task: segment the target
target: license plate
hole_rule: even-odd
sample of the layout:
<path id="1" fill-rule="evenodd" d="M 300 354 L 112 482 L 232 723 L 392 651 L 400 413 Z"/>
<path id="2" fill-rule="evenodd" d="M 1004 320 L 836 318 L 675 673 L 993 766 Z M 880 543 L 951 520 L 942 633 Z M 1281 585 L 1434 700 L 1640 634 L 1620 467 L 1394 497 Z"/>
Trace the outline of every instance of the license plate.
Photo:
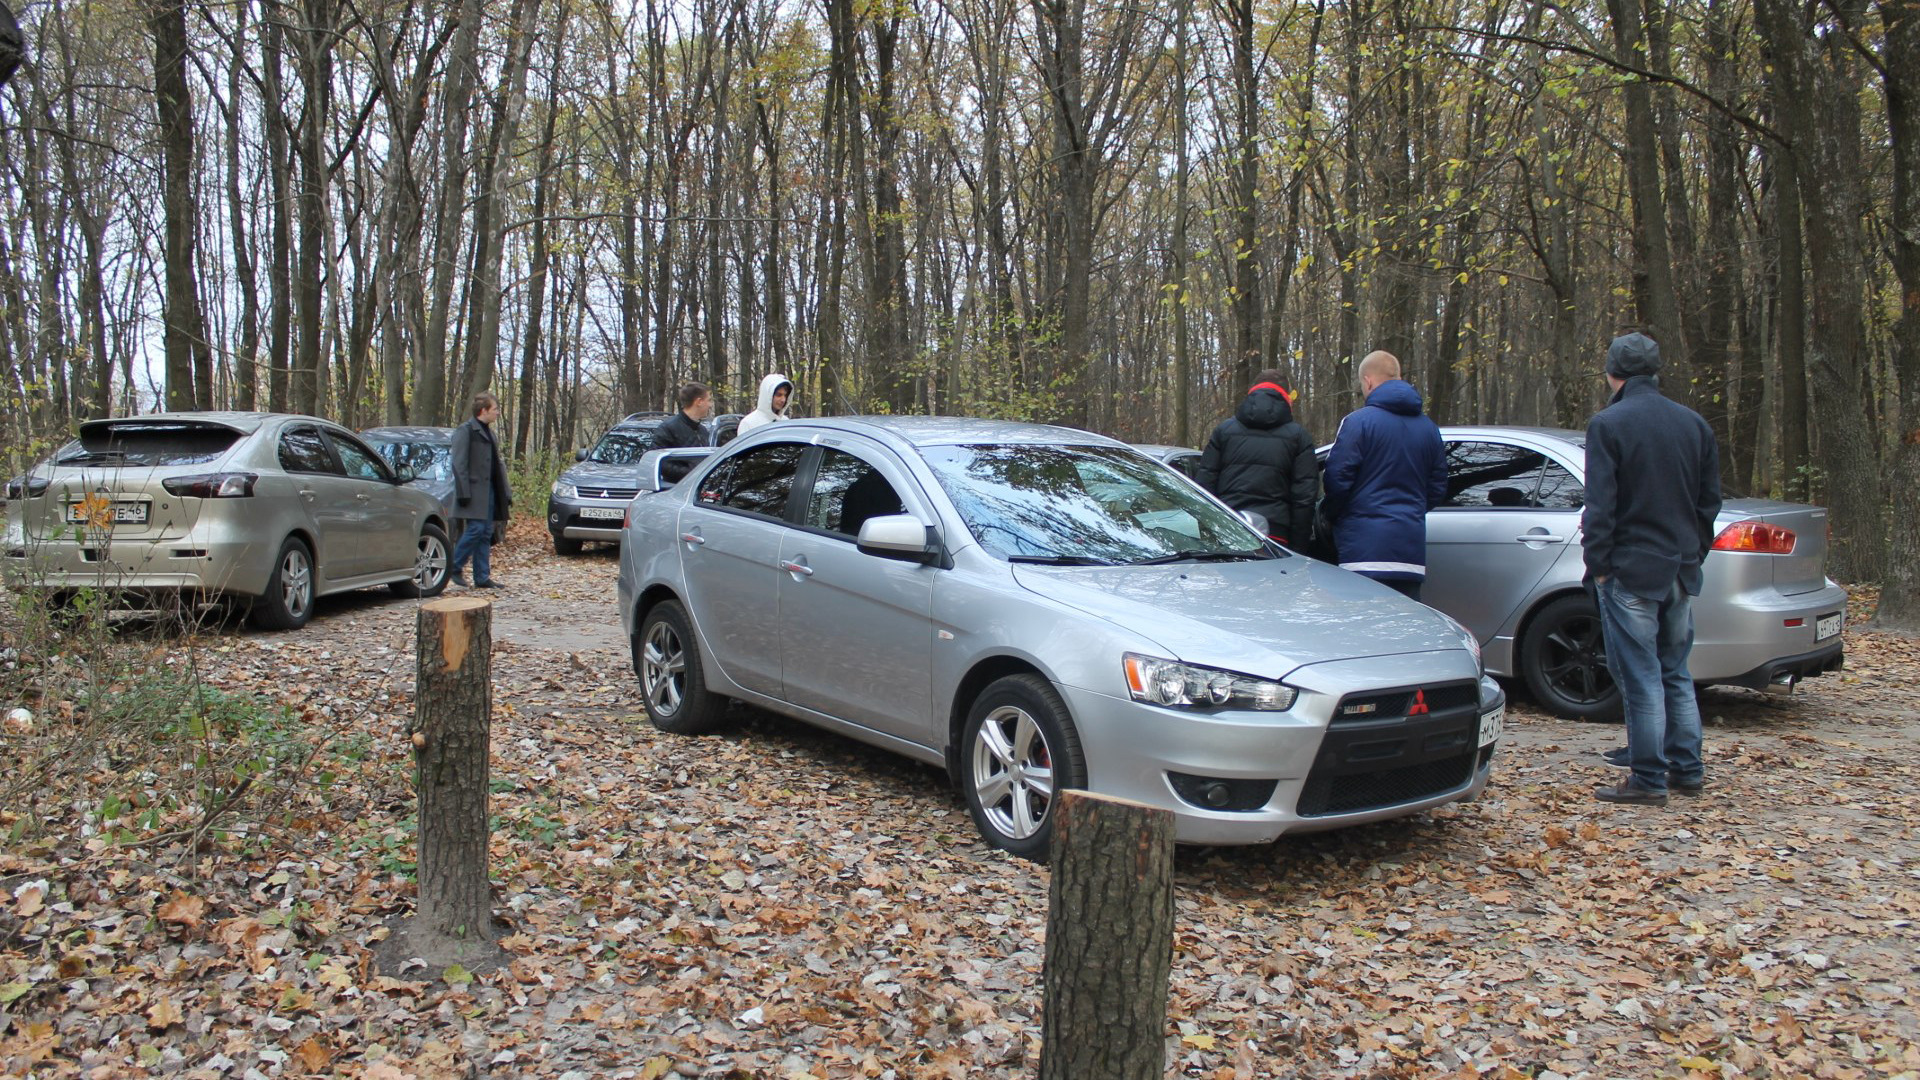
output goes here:
<path id="1" fill-rule="evenodd" d="M 603 520 L 621 520 L 624 516 L 624 508 L 611 508 L 589 507 L 580 509 L 579 515 L 582 519 Z"/>
<path id="2" fill-rule="evenodd" d="M 1482 715 L 1479 721 L 1479 733 L 1478 746 L 1483 749 L 1493 744 L 1503 734 L 1504 720 L 1504 707 Z"/>
<path id="3" fill-rule="evenodd" d="M 99 527 L 111 524 L 144 524 L 148 521 L 150 505 L 142 501 L 109 502 L 103 499 L 89 499 L 68 504 L 67 521 L 71 524 L 93 525 Z"/>
<path id="4" fill-rule="evenodd" d="M 1824 641 L 1841 633 L 1843 617 L 1841 613 L 1836 612 L 1819 617 L 1816 622 L 1816 641 Z"/>

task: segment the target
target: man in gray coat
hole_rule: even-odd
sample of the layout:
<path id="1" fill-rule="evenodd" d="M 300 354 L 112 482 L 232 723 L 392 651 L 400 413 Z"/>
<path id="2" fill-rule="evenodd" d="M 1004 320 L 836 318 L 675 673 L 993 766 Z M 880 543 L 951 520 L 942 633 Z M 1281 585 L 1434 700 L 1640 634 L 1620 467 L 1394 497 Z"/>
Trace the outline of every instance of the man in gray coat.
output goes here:
<path id="1" fill-rule="evenodd" d="M 1670 792 L 1697 796 L 1703 792 L 1702 727 L 1687 660 L 1695 637 L 1690 602 L 1702 588 L 1702 564 L 1711 545 L 1721 501 L 1717 447 L 1710 426 L 1695 412 L 1662 396 L 1657 380 L 1662 361 L 1657 343 L 1641 333 L 1629 333 L 1610 343 L 1605 374 L 1614 396 L 1588 423 L 1583 549 L 1587 575 L 1599 609 L 1609 670 L 1623 695 L 1631 776 L 1622 784 L 1594 789 L 1596 798 L 1608 802 L 1663 807 Z"/>
<path id="2" fill-rule="evenodd" d="M 476 394 L 472 404 L 473 417 L 455 430 L 450 448 L 455 486 L 456 517 L 464 523 L 452 555 L 452 580 L 463 587 L 469 584 L 463 569 L 470 557 L 473 565 L 473 586 L 481 588 L 502 588 L 491 575 L 490 552 L 497 523 L 507 521 L 512 492 L 491 426 L 500 413 L 498 400 L 491 393 Z"/>

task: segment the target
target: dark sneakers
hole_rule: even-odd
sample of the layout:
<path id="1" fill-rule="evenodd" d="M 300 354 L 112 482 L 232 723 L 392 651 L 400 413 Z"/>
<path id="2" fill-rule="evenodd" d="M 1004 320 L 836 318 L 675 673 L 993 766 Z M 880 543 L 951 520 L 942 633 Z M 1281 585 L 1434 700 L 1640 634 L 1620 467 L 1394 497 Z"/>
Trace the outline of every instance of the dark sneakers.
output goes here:
<path id="1" fill-rule="evenodd" d="M 1668 804 L 1668 796 L 1666 792 L 1644 788 L 1629 780 L 1619 785 L 1594 788 L 1594 796 L 1601 801 L 1613 803 L 1642 806 L 1663 807 Z"/>
<path id="2" fill-rule="evenodd" d="M 470 583 L 467 577 L 463 573 L 456 572 L 449 575 L 449 581 L 453 584 L 463 588 L 470 587 Z"/>
<path id="3" fill-rule="evenodd" d="M 1601 755 L 1604 761 L 1609 765 L 1623 768 L 1630 767 L 1629 749 L 1623 746 L 1603 751 Z"/>
<path id="4" fill-rule="evenodd" d="M 489 579 L 484 581 L 480 581 L 476 583 L 476 587 L 484 589 L 501 589 L 505 587 L 495 579 Z"/>
<path id="5" fill-rule="evenodd" d="M 1670 775 L 1668 793 L 1691 797 L 1697 797 L 1703 795 L 1705 788 L 1704 778 L 1687 781 L 1677 779 Z M 1620 768 L 1631 768 L 1627 747 L 1618 747 L 1601 752 L 1602 759 L 1609 765 Z"/>

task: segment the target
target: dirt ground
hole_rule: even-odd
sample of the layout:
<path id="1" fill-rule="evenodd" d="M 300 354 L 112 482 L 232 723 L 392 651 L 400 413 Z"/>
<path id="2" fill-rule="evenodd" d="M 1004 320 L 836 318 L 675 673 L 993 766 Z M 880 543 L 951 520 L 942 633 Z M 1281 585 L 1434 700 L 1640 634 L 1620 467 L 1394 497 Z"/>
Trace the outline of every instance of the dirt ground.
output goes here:
<path id="1" fill-rule="evenodd" d="M 612 549 L 556 558 L 535 523 L 517 523 L 512 543 L 497 552 L 494 603 L 494 881 L 512 963 L 497 974 L 446 984 L 366 963 L 385 920 L 409 907 L 412 885 L 381 863 L 410 808 L 402 730 L 411 708 L 413 605 L 374 591 L 323 601 L 313 624 L 295 633 L 218 630 L 207 652 L 213 679 L 278 689 L 356 716 L 382 749 L 384 773 L 270 866 L 230 867 L 191 887 L 209 898 L 204 940 L 170 938 L 125 961 L 153 978 L 185 1019 L 108 1008 L 113 987 L 86 983 L 6 1019 L 13 1062 L 27 1033 L 65 1037 L 38 1067 L 98 1074 L 647 1077 L 1029 1077 L 1038 1062 L 1047 871 L 986 848 L 938 771 L 744 707 L 728 733 L 696 740 L 655 733 L 642 714 L 615 605 Z M 1657 810 L 1600 805 L 1588 789 L 1616 778 L 1596 754 L 1622 740 L 1619 727 L 1558 721 L 1516 701 L 1490 789 L 1481 800 L 1404 820 L 1250 848 L 1181 850 L 1168 1037 L 1169 1075 L 1207 1077 L 1920 1077 L 1920 722 L 1915 644 L 1861 631 L 1854 611 L 1848 669 L 1781 699 L 1735 689 L 1705 694 L 1711 791 Z M 307 883 L 305 931 L 270 955 L 217 930 L 290 903 L 286 875 Z"/>

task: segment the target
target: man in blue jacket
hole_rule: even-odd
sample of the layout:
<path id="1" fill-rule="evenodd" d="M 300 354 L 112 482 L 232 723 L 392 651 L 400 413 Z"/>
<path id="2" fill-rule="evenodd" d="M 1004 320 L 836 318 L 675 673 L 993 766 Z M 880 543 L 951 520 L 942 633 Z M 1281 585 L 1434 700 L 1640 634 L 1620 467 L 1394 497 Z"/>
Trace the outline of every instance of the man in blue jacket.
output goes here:
<path id="1" fill-rule="evenodd" d="M 1437 425 L 1423 414 L 1420 394 L 1400 377 L 1400 362 L 1390 353 L 1375 350 L 1362 360 L 1358 374 L 1366 405 L 1343 419 L 1328 459 L 1324 479 L 1324 513 L 1333 530 L 1341 567 L 1375 579 L 1418 601 L 1425 575 L 1426 513 L 1448 497 L 1446 453 Z"/>
<path id="2" fill-rule="evenodd" d="M 1721 502 L 1717 448 L 1710 426 L 1693 410 L 1663 397 L 1657 381 L 1662 362 L 1656 341 L 1634 332 L 1611 341 L 1605 373 L 1613 394 L 1607 406 L 1590 419 L 1587 434 L 1583 546 L 1586 570 L 1600 611 L 1609 671 L 1623 694 L 1631 775 L 1625 783 L 1595 789 L 1596 798 L 1609 802 L 1663 807 L 1669 791 L 1693 796 L 1703 792 L 1702 728 L 1688 662 L 1694 634 L 1690 603 L 1702 588 L 1702 563 L 1712 543 Z"/>

